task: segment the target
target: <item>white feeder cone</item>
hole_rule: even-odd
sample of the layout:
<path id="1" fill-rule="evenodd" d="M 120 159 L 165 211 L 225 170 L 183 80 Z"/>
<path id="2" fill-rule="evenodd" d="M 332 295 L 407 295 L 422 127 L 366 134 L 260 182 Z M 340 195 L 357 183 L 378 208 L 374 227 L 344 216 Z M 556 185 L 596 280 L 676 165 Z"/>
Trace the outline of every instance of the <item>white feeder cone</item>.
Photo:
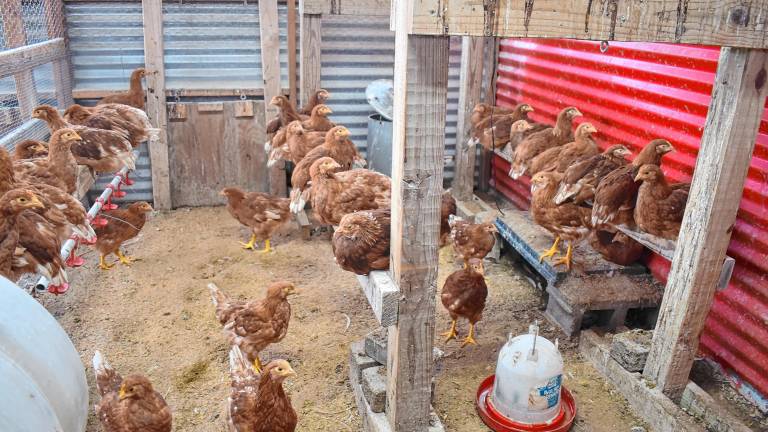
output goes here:
<path id="1" fill-rule="evenodd" d="M 560 400 L 563 368 L 563 361 L 556 345 L 544 338 L 538 336 L 538 325 L 531 325 L 532 334 L 526 334 L 512 338 L 501 348 L 497 364 L 493 393 L 490 401 L 494 409 L 512 421 L 528 424 L 546 424 L 555 419 L 560 412 L 561 404 Z"/>

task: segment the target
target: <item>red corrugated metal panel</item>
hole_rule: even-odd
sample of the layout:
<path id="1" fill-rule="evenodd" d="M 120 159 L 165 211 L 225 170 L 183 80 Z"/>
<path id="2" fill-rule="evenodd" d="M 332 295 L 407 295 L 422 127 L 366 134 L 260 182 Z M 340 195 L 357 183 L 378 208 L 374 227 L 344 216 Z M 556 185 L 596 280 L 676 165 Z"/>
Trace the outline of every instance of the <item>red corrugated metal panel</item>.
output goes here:
<path id="1" fill-rule="evenodd" d="M 500 105 L 511 106 L 524 101 L 532 104 L 536 110 L 532 118 L 552 123 L 558 111 L 568 105 L 577 106 L 600 132 L 597 138 L 603 147 L 616 143 L 628 144 L 635 153 L 652 138 L 663 137 L 672 141 L 678 151 L 665 157 L 663 167 L 666 174 L 677 181 L 689 181 L 693 170 L 708 107 L 719 54 L 719 48 L 668 44 L 612 43 L 606 53 L 601 53 L 597 42 L 547 39 L 509 39 L 502 42 L 499 56 L 497 100 Z M 728 254 L 736 259 L 736 267 L 729 287 L 716 295 L 701 341 L 701 351 L 742 377 L 764 395 L 768 395 L 768 246 L 768 106 L 764 116 L 744 191 Z M 510 164 L 496 156 L 493 174 L 496 188 L 519 206 L 527 209 L 530 198 L 528 177 L 517 183 L 506 175 Z M 654 255 L 647 263 L 657 278 L 665 281 L 670 263 Z"/>

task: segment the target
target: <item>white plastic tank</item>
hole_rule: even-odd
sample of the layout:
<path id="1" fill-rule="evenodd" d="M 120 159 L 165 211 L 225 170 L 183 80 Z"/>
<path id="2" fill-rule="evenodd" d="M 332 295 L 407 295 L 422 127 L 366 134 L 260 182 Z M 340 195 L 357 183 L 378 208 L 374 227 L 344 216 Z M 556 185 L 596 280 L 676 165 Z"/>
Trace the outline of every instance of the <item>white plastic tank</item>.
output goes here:
<path id="1" fill-rule="evenodd" d="M 0 431 L 7 432 L 81 432 L 85 430 L 89 408 L 87 383 L 84 368 L 78 353 L 67 335 L 52 315 L 27 293 L 5 278 L 0 277 L 0 384 Z"/>
<path id="2" fill-rule="evenodd" d="M 509 419 L 518 423 L 531 424 L 545 424 L 554 420 L 561 411 L 561 391 L 563 367 L 563 361 L 556 344 L 538 335 L 538 325 L 532 324 L 528 334 L 512 337 L 508 341 L 501 349 L 497 364 L 493 393 L 490 401 L 494 409 Z"/>

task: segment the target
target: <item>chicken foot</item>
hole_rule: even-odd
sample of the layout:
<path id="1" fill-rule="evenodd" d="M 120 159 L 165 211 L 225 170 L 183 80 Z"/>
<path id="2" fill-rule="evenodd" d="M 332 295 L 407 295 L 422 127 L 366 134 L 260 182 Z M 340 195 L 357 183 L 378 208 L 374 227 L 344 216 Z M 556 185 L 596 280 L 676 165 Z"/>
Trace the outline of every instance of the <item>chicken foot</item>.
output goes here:
<path id="1" fill-rule="evenodd" d="M 124 265 L 128 266 L 138 260 L 124 254 L 118 249 L 115 253 L 117 256 L 119 260 L 119 262 L 123 264 Z"/>
<path id="2" fill-rule="evenodd" d="M 554 256 L 558 251 L 558 247 L 560 240 L 561 240 L 559 236 L 556 236 L 554 242 L 550 248 L 539 256 L 539 261 L 542 262 L 546 258 L 548 258 Z"/>
<path id="3" fill-rule="evenodd" d="M 453 339 L 455 339 L 458 335 L 456 330 L 457 326 L 457 321 L 456 319 L 452 319 L 452 321 L 451 326 L 449 330 L 445 332 L 440 334 L 440 336 L 446 337 L 445 341 L 446 343 Z"/>
<path id="4" fill-rule="evenodd" d="M 243 242 L 239 242 L 239 244 L 243 246 L 243 249 L 255 250 L 256 235 L 252 234 L 250 239 L 249 242 L 245 243 Z"/>
<path id="5" fill-rule="evenodd" d="M 474 328 L 475 324 L 471 323 L 470 322 L 469 332 L 468 336 L 465 338 L 463 342 L 461 347 L 463 348 L 467 345 L 471 344 L 474 345 L 478 345 L 478 344 L 474 338 Z"/>
<path id="6" fill-rule="evenodd" d="M 106 256 L 102 254 L 100 257 L 99 264 L 99 268 L 103 270 L 108 270 L 112 269 L 115 265 L 116 264 L 107 264 L 105 260 Z"/>
<path id="7" fill-rule="evenodd" d="M 266 239 L 265 242 L 265 246 L 263 250 L 260 250 L 256 252 L 263 253 L 267 253 L 272 251 L 270 241 L 270 239 Z"/>
<path id="8" fill-rule="evenodd" d="M 569 241 L 567 251 L 565 257 L 561 258 L 554 262 L 554 266 L 560 265 L 561 264 L 565 264 L 567 268 L 567 270 L 571 271 L 572 259 L 572 249 L 573 245 Z"/>

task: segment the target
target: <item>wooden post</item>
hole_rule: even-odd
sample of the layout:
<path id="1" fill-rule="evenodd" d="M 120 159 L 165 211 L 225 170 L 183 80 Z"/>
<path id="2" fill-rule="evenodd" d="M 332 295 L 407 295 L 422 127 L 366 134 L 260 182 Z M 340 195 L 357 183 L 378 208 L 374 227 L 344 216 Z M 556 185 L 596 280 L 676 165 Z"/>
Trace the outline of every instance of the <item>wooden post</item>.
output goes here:
<path id="1" fill-rule="evenodd" d="M 483 97 L 483 102 L 495 105 L 496 83 L 499 45 L 499 38 L 493 37 L 484 38 L 486 46 L 484 54 L 485 62 L 483 70 L 483 80 L 486 91 Z M 479 165 L 478 182 L 477 189 L 484 192 L 488 192 L 492 173 L 492 161 L 494 156 L 493 152 L 481 148 L 481 160 Z"/>
<path id="2" fill-rule="evenodd" d="M 46 0 L 44 5 L 45 7 L 48 35 L 51 39 L 60 37 L 64 39 L 65 43 L 66 55 L 60 59 L 53 62 L 53 78 L 57 102 L 60 108 L 66 108 L 74 103 L 72 92 L 73 88 L 72 71 L 70 60 L 69 42 L 66 27 L 66 23 L 64 5 L 62 0 Z"/>
<path id="3" fill-rule="evenodd" d="M 6 48 L 17 48 L 26 45 L 26 37 L 21 5 L 21 1 L 5 1 L 0 3 Z M 21 120 L 27 120 L 31 119 L 32 112 L 36 106 L 38 101 L 36 88 L 32 69 L 18 72 L 14 75 L 17 97 L 20 113 Z"/>
<path id="4" fill-rule="evenodd" d="M 304 14 L 304 1 L 302 0 L 300 4 L 300 15 L 301 19 L 300 30 L 300 84 L 301 88 L 300 93 L 302 105 L 306 103 L 311 95 L 321 86 L 321 44 L 322 16 L 318 14 Z"/>
<path id="5" fill-rule="evenodd" d="M 163 34 L 163 13 L 161 0 L 142 0 L 144 31 L 144 41 L 147 96 L 146 111 L 150 120 L 155 127 L 160 129 L 159 138 L 150 140 L 149 145 L 149 153 L 151 165 L 154 208 L 161 210 L 170 210 L 172 206 L 171 190 L 170 186 L 167 125 L 164 61 Z"/>
<path id="6" fill-rule="evenodd" d="M 683 220 L 651 348 L 644 372 L 646 378 L 655 382 L 665 394 L 675 401 L 679 400 L 689 380 L 689 374 L 698 348 L 699 338 L 712 302 L 731 235 L 768 91 L 768 51 L 724 47 L 721 51 L 712 97 L 694 173 L 686 211 Z"/>
<path id="7" fill-rule="evenodd" d="M 297 75 L 297 62 L 296 53 L 297 49 L 296 44 L 296 0 L 287 0 L 287 39 L 288 61 L 289 97 L 294 104 L 298 104 L 297 95 L 297 85 L 296 81 Z"/>
<path id="8" fill-rule="evenodd" d="M 448 75 L 449 39 L 445 37 L 407 35 L 407 26 L 413 1 L 398 1 L 396 7 L 397 17 L 395 47 L 392 182 L 391 275 L 401 294 L 398 309 L 398 324 L 389 328 L 388 363 L 387 414 L 393 430 L 400 432 L 426 431 L 429 425 L 430 394 L 433 360 L 432 355 L 435 321 L 435 296 L 438 265 L 438 238 L 443 176 L 444 137 Z"/>
<path id="9" fill-rule="evenodd" d="M 462 47 L 459 88 L 456 154 L 456 171 L 452 187 L 452 191 L 455 198 L 461 200 L 466 200 L 472 197 L 474 185 L 475 163 L 476 145 L 467 146 L 471 133 L 470 117 L 474 107 L 481 99 L 484 41 L 482 37 L 464 36 L 462 40 Z"/>
<path id="10" fill-rule="evenodd" d="M 265 117 L 265 124 L 277 115 L 277 108 L 269 103 L 272 98 L 281 94 L 281 84 L 279 50 L 280 45 L 279 34 L 277 0 L 259 0 L 258 4 L 263 82 L 264 86 L 264 98 L 266 102 Z M 269 169 L 269 192 L 274 195 L 281 196 L 287 196 L 286 174 L 284 162 L 282 161 Z"/>

